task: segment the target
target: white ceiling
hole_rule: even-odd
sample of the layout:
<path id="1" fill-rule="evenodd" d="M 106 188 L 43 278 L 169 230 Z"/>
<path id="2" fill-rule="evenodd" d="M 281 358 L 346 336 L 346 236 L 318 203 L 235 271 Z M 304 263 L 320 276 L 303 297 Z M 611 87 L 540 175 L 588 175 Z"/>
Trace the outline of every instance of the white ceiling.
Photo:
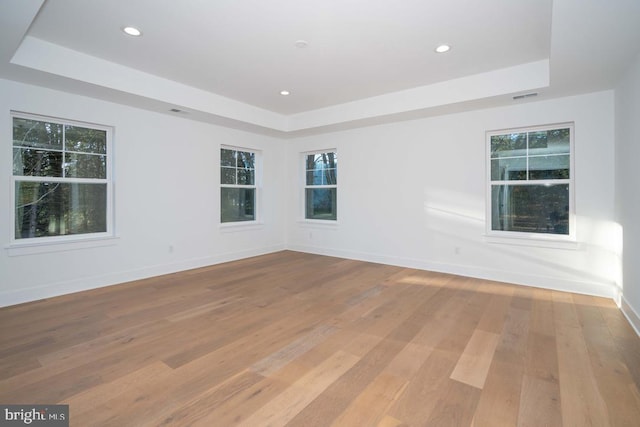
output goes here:
<path id="1" fill-rule="evenodd" d="M 640 1 L 632 0 L 218 0 L 3 0 L 0 4 L 0 76 L 165 112 L 172 108 L 184 110 L 185 117 L 275 134 L 300 134 L 514 102 L 513 95 L 538 91 L 538 99 L 611 88 L 640 49 Z M 139 26 L 144 35 L 138 39 L 123 35 L 121 28 L 127 25 Z M 442 43 L 451 44 L 451 52 L 436 55 L 433 48 Z M 298 39 L 309 42 L 306 48 L 295 47 Z M 280 96 L 280 90 L 290 90 L 290 96 Z"/>

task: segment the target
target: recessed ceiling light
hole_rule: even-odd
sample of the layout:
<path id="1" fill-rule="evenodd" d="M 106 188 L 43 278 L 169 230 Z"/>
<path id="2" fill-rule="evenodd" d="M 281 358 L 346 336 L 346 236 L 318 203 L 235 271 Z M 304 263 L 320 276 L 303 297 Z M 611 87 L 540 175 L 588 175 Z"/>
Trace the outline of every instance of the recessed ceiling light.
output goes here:
<path id="1" fill-rule="evenodd" d="M 305 48 L 307 47 L 309 43 L 305 40 L 298 40 L 295 42 L 295 46 L 298 48 Z"/>
<path id="2" fill-rule="evenodd" d="M 127 26 L 122 28 L 122 31 L 127 34 L 134 37 L 138 37 L 142 35 L 142 33 L 138 28 L 130 26 Z"/>
<path id="3" fill-rule="evenodd" d="M 448 52 L 451 48 L 450 46 L 446 44 L 441 44 L 443 45 L 440 45 L 435 48 L 435 52 L 439 53 L 443 53 Z"/>
<path id="4" fill-rule="evenodd" d="M 286 90 L 283 90 L 279 93 L 283 96 L 287 96 L 290 95 L 290 92 Z"/>

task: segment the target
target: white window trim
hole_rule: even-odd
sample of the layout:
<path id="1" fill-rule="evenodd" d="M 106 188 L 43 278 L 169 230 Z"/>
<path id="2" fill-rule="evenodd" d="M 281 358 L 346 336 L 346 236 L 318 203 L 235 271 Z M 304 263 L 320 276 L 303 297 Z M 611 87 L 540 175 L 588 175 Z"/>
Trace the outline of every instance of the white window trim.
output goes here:
<path id="1" fill-rule="evenodd" d="M 106 161 L 107 159 L 106 175 L 105 179 L 46 177 L 16 176 L 11 172 L 10 194 L 11 198 L 10 215 L 11 226 L 9 228 L 10 235 L 9 240 L 9 245 L 4 247 L 10 256 L 24 255 L 71 250 L 78 248 L 86 248 L 113 244 L 117 239 L 115 233 L 113 159 L 113 138 L 114 130 L 111 126 L 99 124 L 16 111 L 11 111 L 9 130 L 11 134 L 11 143 L 9 149 L 11 154 L 9 158 L 13 159 L 13 119 L 18 118 L 68 125 L 76 126 L 105 131 L 107 142 Z M 15 182 L 20 181 L 47 182 L 66 182 L 89 183 L 101 182 L 107 184 L 107 228 L 106 232 L 80 234 L 57 236 L 50 236 L 15 239 L 15 196 Z M 11 171 L 13 171 L 13 160 L 11 161 Z"/>
<path id="2" fill-rule="evenodd" d="M 522 127 L 487 131 L 485 137 L 485 171 L 486 193 L 485 198 L 486 202 L 485 241 L 489 243 L 497 243 L 527 246 L 535 246 L 565 249 L 579 249 L 576 237 L 575 184 L 575 153 L 574 149 L 575 127 L 574 122 L 565 122 L 546 125 Z M 492 136 L 513 133 L 522 133 L 549 130 L 570 127 L 570 144 L 569 161 L 570 168 L 568 180 L 554 180 L 516 181 L 521 185 L 539 185 L 563 183 L 569 183 L 569 235 L 564 235 L 545 233 L 533 233 L 495 230 L 491 229 L 492 217 L 492 208 L 491 151 L 490 140 Z"/>
<path id="3" fill-rule="evenodd" d="M 319 220 L 302 218 L 297 221 L 300 226 L 306 228 L 325 229 L 330 228 L 328 229 L 334 228 L 340 225 L 339 220 Z"/>
<path id="4" fill-rule="evenodd" d="M 238 221 L 234 222 L 220 223 L 220 233 L 231 233 L 238 232 L 255 230 L 259 230 L 264 228 L 264 222 L 258 221 Z"/>
<path id="5" fill-rule="evenodd" d="M 116 245 L 119 240 L 119 236 L 98 236 L 92 233 L 91 237 L 85 237 L 81 239 L 71 240 L 60 240 L 44 242 L 45 243 L 37 242 L 22 243 L 14 245 L 5 246 L 8 255 L 12 257 L 17 256 L 31 255 L 56 252 L 88 249 L 92 248 Z"/>
<path id="6" fill-rule="evenodd" d="M 335 148 L 325 148 L 321 149 L 305 151 L 300 153 L 298 165 L 302 165 L 300 175 L 301 189 L 300 194 L 301 200 L 298 223 L 305 226 L 310 227 L 322 228 L 325 227 L 334 227 L 340 224 L 339 220 L 340 216 L 338 213 L 335 220 L 322 220 L 306 218 L 306 190 L 309 188 L 333 188 L 338 189 L 338 185 L 312 185 L 310 186 L 306 184 L 306 156 L 313 154 L 319 154 L 332 152 L 338 154 L 338 150 Z M 337 192 L 337 205 L 340 206 L 340 192 Z"/>
<path id="7" fill-rule="evenodd" d="M 254 153 L 254 185 L 221 184 L 220 173 L 221 168 L 220 161 L 220 156 L 218 159 L 218 170 L 219 188 L 253 188 L 255 192 L 254 220 L 245 221 L 221 222 L 221 190 L 218 194 L 218 224 L 221 232 L 227 233 L 260 229 L 264 226 L 262 211 L 262 151 L 256 148 L 235 146 L 231 145 L 221 144 L 218 150 L 218 157 L 223 149 L 248 152 Z"/>

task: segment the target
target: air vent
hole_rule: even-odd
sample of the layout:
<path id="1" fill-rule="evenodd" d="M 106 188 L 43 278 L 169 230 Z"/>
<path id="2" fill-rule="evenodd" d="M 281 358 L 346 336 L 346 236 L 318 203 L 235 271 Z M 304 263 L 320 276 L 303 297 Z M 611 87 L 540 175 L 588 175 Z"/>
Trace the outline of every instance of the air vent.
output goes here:
<path id="1" fill-rule="evenodd" d="M 521 95 L 513 96 L 513 100 L 518 100 L 533 97 L 535 97 L 539 94 L 535 92 L 532 93 L 530 93 Z"/>

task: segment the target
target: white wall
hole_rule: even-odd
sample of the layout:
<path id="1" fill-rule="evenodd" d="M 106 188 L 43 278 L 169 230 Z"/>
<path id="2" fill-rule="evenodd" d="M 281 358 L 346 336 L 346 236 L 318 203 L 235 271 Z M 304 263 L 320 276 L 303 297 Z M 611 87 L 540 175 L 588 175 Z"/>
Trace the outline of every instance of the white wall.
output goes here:
<path id="1" fill-rule="evenodd" d="M 640 258 L 640 193 L 638 169 L 638 161 L 640 161 L 640 55 L 633 64 L 622 79 L 615 92 L 616 130 L 616 203 L 618 218 L 623 230 L 623 294 L 622 309 L 635 327 L 640 332 L 640 266 L 638 262 Z"/>
<path id="2" fill-rule="evenodd" d="M 285 248 L 367 260 L 613 297 L 620 282 L 618 238 L 614 207 L 614 95 L 613 91 L 377 126 L 284 141 L 28 85 L 0 80 L 0 108 L 5 117 L 0 122 L 0 133 L 7 142 L 11 134 L 10 109 L 115 126 L 116 222 L 118 239 L 106 246 L 11 257 L 5 248 L 0 253 L 0 306 L 279 250 Z M 485 130 L 575 121 L 576 199 L 579 244 L 574 250 L 490 243 L 485 240 Z M 238 232 L 222 232 L 218 225 L 219 144 L 228 144 L 264 150 L 263 210 L 264 227 Z M 302 221 L 300 151 L 337 147 L 339 159 L 339 224 L 335 226 L 310 226 Z M 11 145 L 5 143 L 0 160 L 0 199 L 10 206 Z M 6 247 L 12 233 L 8 209 L 0 209 L 0 242 Z M 635 296 L 625 287 L 625 296 L 631 301 L 637 300 L 637 288 Z"/>
<path id="3" fill-rule="evenodd" d="M 155 113 L 70 94 L 0 79 L 0 112 L 0 133 L 4 142 L 0 152 L 0 198 L 3 206 L 11 206 L 10 190 L 11 160 L 11 110 L 108 125 L 115 127 L 115 180 L 116 230 L 119 238 L 102 246 L 11 257 L 7 246 L 13 231 L 9 209 L 0 209 L 0 306 L 181 270 L 283 249 L 285 231 L 281 213 L 284 197 L 281 191 L 285 176 L 281 164 L 285 144 L 280 140 L 215 126 L 168 115 Z M 222 231 L 219 226 L 219 149 L 221 143 L 262 150 L 264 166 L 262 208 L 264 225 L 257 229 L 234 232 Z"/>
<path id="4" fill-rule="evenodd" d="M 434 270 L 538 286 L 613 297 L 619 279 L 618 246 L 618 228 L 614 221 L 614 99 L 612 90 L 586 95 L 410 121 L 302 138 L 289 142 L 287 149 L 289 163 L 300 166 L 289 171 L 288 181 L 292 183 L 289 195 L 289 212 L 293 212 L 287 223 L 287 244 L 292 249 Z M 485 239 L 485 131 L 575 121 L 575 186 L 578 246 L 573 249 L 547 248 L 490 243 Z M 338 225 L 325 227 L 311 226 L 302 221 L 302 193 L 299 189 L 301 161 L 300 152 L 327 148 L 338 148 Z"/>

